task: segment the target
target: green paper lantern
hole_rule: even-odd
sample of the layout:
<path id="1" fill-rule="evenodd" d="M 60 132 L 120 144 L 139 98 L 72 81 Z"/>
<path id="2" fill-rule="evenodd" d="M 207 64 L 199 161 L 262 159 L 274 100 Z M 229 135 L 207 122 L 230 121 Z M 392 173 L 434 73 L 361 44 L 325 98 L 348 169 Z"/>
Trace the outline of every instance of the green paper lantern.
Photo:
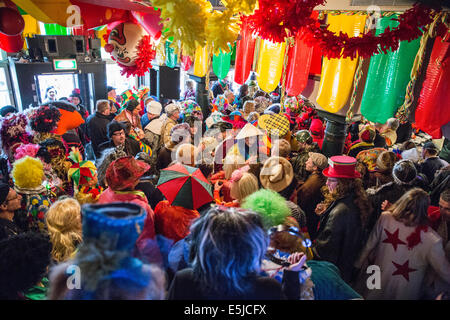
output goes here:
<path id="1" fill-rule="evenodd" d="M 230 69 L 232 52 L 231 51 L 227 53 L 223 53 L 221 49 L 219 55 L 215 55 L 214 54 L 212 63 L 213 65 L 213 70 L 220 80 L 224 79 L 227 76 Z"/>
<path id="2" fill-rule="evenodd" d="M 410 75 L 413 64 L 420 45 L 420 37 L 410 42 L 404 41 L 400 42 L 399 47 L 395 52 L 388 51 L 386 54 L 378 54 L 371 57 L 367 78 L 361 103 L 361 114 L 368 120 L 373 122 L 384 123 L 390 118 L 394 116 L 397 110 L 404 102 L 407 86 L 410 80 Z M 399 16 L 395 15 L 390 17 L 381 18 L 378 22 L 376 31 L 376 35 L 382 33 L 387 27 L 394 28 L 398 26 L 398 22 L 393 20 Z"/>

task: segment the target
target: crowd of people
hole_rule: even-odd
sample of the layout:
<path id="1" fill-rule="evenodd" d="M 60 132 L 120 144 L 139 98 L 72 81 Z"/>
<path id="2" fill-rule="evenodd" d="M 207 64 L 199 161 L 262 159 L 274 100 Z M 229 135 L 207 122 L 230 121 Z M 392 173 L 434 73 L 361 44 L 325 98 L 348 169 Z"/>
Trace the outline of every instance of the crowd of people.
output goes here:
<path id="1" fill-rule="evenodd" d="M 67 99 L 54 99 L 56 88 L 49 88 L 42 105 L 19 112 L 10 105 L 0 109 L 1 118 L 0 247 L 0 299 L 48 299 L 187 299 L 320 300 L 341 299 L 447 299 L 450 288 L 450 166 L 434 142 L 417 143 L 410 132 L 405 135 L 398 120 L 393 118 L 382 124 L 363 120 L 349 124 L 342 154 L 328 156 L 324 152 L 326 119 L 319 117 L 313 104 L 304 97 L 281 97 L 280 92 L 265 93 L 253 85 L 243 85 L 233 92 L 227 82 L 220 80 L 212 85 L 207 113 L 195 100 L 193 85 L 189 83 L 181 101 L 159 101 L 144 88 L 120 102 L 113 87 L 108 87 L 108 98 L 96 101 L 95 112 L 89 115 L 77 90 Z"/>

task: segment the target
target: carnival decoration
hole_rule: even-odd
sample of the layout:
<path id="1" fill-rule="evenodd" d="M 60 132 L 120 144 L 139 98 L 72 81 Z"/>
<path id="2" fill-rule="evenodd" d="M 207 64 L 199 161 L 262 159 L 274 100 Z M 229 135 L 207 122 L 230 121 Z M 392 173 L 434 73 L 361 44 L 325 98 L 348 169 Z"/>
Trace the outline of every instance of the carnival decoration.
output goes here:
<path id="1" fill-rule="evenodd" d="M 203 46 L 205 47 L 198 47 L 196 51 L 195 50 L 194 67 L 194 75 L 200 77 L 204 77 L 208 71 L 209 65 L 209 54 L 207 46 Z"/>
<path id="2" fill-rule="evenodd" d="M 353 81 L 353 77 L 357 66 L 358 60 L 349 58 L 334 58 L 330 59 L 324 59 L 322 67 L 322 71 L 318 95 L 316 101 L 326 111 L 333 113 L 337 112 L 344 107 L 351 93 Z M 328 20 L 330 29 L 337 33 L 342 32 L 356 36 L 360 35 L 364 30 L 366 15 L 362 14 L 347 15 L 343 14 L 328 14 Z"/>
<path id="3" fill-rule="evenodd" d="M 384 123 L 390 118 L 394 116 L 396 111 L 404 102 L 406 88 L 410 79 L 410 72 L 420 44 L 420 38 L 410 42 L 402 41 L 397 50 L 386 54 L 377 54 L 371 58 L 364 90 L 361 103 L 361 112 L 364 117 L 370 121 L 375 122 Z M 384 17 L 379 20 L 376 33 L 380 33 L 388 27 L 392 28 L 398 25 L 396 14 L 391 17 Z"/>
<path id="4" fill-rule="evenodd" d="M 415 118 L 416 126 L 430 135 L 435 139 L 440 139 L 442 135 L 441 127 L 450 122 L 449 102 L 450 100 L 450 41 L 447 30 L 447 39 L 440 37 L 436 37 L 428 66 L 426 72 L 425 80 L 423 84 L 415 114 Z"/>
<path id="5" fill-rule="evenodd" d="M 283 69 L 283 64 L 285 51 L 286 47 L 285 43 L 274 43 L 267 40 L 262 40 L 261 47 L 258 61 L 257 74 L 257 81 L 260 88 L 265 92 L 269 93 L 276 89 L 280 81 Z"/>
<path id="6" fill-rule="evenodd" d="M 111 54 L 113 60 L 115 60 L 122 69 L 120 74 L 128 76 L 143 76 L 152 66 L 151 61 L 155 58 L 156 54 L 151 41 L 151 38 L 143 28 L 134 22 L 127 22 L 123 23 L 120 23 L 113 28 L 107 37 L 108 43 L 105 47 L 105 51 Z"/>
<path id="7" fill-rule="evenodd" d="M 11 1 L 7 0 L 0 0 L 0 49 L 1 49 L 7 52 L 16 52 L 21 50 L 23 46 L 24 42 L 22 37 L 22 33 L 25 27 L 25 22 L 16 6 Z"/>
<path id="8" fill-rule="evenodd" d="M 231 52 L 227 53 L 223 53 L 221 49 L 219 54 L 213 56 L 212 64 L 214 73 L 217 75 L 220 80 L 224 79 L 227 76 L 230 69 L 231 63 Z"/>
<path id="9" fill-rule="evenodd" d="M 254 54 L 256 41 L 256 37 L 252 35 L 252 31 L 249 26 L 247 21 L 244 19 L 242 22 L 240 34 L 241 36 L 240 40 L 237 41 L 236 56 L 235 65 L 234 82 L 235 82 L 241 85 L 245 83 L 249 76 L 251 71 L 254 58 Z"/>

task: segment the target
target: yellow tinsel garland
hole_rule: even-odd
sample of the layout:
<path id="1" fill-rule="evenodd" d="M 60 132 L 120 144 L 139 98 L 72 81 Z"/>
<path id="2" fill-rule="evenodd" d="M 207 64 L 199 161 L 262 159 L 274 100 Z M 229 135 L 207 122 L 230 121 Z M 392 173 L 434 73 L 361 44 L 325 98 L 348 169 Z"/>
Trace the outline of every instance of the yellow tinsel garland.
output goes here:
<path id="1" fill-rule="evenodd" d="M 165 35 L 166 38 L 173 37 L 173 43 L 181 42 L 184 52 L 188 55 L 193 55 L 197 46 L 203 47 L 207 44 L 211 47 L 214 54 L 218 54 L 220 49 L 224 52 L 230 52 L 228 44 L 233 42 L 237 39 L 239 32 L 239 13 L 250 14 L 254 11 L 257 0 L 221 0 L 226 8 L 223 12 L 212 9 L 211 3 L 205 0 L 154 0 L 152 2 L 153 6 L 161 10 L 161 17 L 164 22 L 164 28 L 169 29 Z"/>

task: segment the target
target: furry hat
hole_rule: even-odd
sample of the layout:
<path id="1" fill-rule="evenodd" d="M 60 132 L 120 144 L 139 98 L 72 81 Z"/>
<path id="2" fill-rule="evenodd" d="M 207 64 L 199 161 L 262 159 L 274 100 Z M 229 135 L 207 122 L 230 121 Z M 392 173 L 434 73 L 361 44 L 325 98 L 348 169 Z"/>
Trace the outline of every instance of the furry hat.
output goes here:
<path id="1" fill-rule="evenodd" d="M 127 155 L 124 149 L 124 145 L 114 148 L 110 148 L 103 151 L 102 156 L 98 159 L 97 160 L 97 168 L 98 180 L 100 185 L 105 186 L 106 171 L 114 160 L 124 157 L 128 156 Z"/>
<path id="2" fill-rule="evenodd" d="M 246 197 L 241 207 L 247 209 L 254 211 L 258 213 L 262 216 L 265 228 L 269 228 L 276 225 L 282 224 L 286 218 L 291 212 L 289 208 L 285 199 L 275 191 L 265 189 L 261 189 L 257 191 Z"/>
<path id="3" fill-rule="evenodd" d="M 30 116 L 30 126 L 35 132 L 44 133 L 49 133 L 55 130 L 61 117 L 61 113 L 58 108 L 52 105 L 43 105 L 34 110 L 34 111 Z"/>
<path id="4" fill-rule="evenodd" d="M 28 123 L 26 115 L 22 113 L 17 113 L 2 119 L 1 122 L 0 135 L 2 147 L 4 151 L 10 150 L 13 146 L 17 147 L 21 144 L 27 144 L 32 142 L 32 137 L 27 131 L 27 125 Z M 16 150 L 12 150 L 13 153 Z"/>
<path id="5" fill-rule="evenodd" d="M 14 182 L 16 186 L 22 189 L 32 189 L 40 187 L 44 179 L 44 171 L 42 162 L 39 159 L 26 156 L 25 157 L 15 162 L 13 166 L 12 175 Z"/>
<path id="6" fill-rule="evenodd" d="M 402 185 L 411 185 L 417 176 L 417 172 L 416 168 L 414 164 L 411 160 L 401 160 L 396 163 L 395 164 L 392 171 L 392 175 L 396 183 Z"/>
<path id="7" fill-rule="evenodd" d="M 14 155 L 15 160 L 18 160 L 26 156 L 35 157 L 38 152 L 40 148 L 40 146 L 36 144 L 32 144 L 30 143 L 28 144 L 23 144 L 18 147 Z"/>

